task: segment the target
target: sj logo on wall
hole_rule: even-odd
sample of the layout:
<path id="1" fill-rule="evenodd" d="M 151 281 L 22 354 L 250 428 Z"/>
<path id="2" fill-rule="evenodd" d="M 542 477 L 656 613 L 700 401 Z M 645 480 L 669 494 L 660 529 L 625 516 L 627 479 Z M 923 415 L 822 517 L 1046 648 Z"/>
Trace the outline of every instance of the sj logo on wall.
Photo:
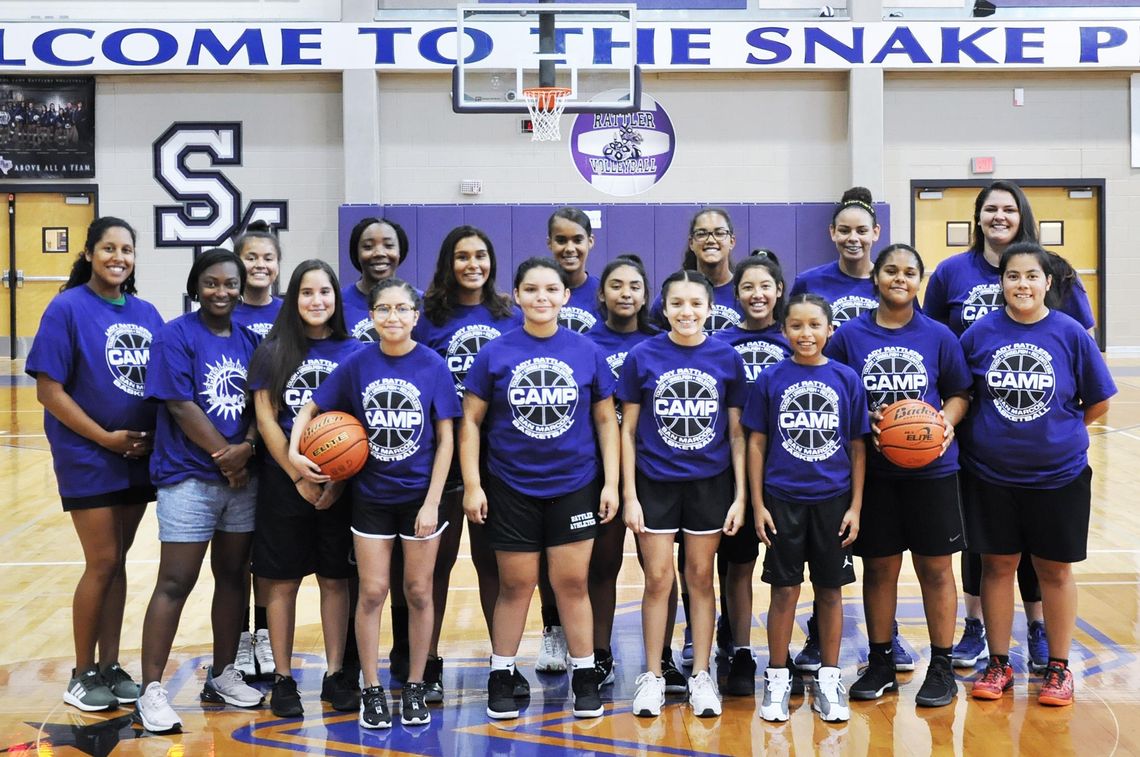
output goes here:
<path id="1" fill-rule="evenodd" d="M 613 196 L 631 196 L 647 191 L 664 177 L 674 157 L 676 141 L 672 124 L 665 110 L 654 98 L 643 92 L 641 96 L 642 109 L 632 113 L 618 114 L 577 114 L 569 138 L 571 156 L 580 175 L 594 188 Z M 598 99 L 619 97 L 620 93 L 609 92 L 598 95 Z"/>
<path id="2" fill-rule="evenodd" d="M 91 178 L 95 176 L 94 143 L 94 120 L 95 86 L 93 77 L 32 77 L 0 76 L 0 176 L 9 179 Z"/>

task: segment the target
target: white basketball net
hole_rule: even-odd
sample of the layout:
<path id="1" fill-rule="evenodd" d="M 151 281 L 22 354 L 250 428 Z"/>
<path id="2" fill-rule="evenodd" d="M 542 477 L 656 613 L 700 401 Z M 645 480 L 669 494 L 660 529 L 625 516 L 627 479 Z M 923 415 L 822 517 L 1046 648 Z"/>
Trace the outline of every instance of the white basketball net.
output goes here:
<path id="1" fill-rule="evenodd" d="M 560 119 L 563 113 L 567 99 L 572 90 L 568 88 L 558 87 L 523 89 L 523 96 L 532 120 L 532 141 L 560 141 Z"/>

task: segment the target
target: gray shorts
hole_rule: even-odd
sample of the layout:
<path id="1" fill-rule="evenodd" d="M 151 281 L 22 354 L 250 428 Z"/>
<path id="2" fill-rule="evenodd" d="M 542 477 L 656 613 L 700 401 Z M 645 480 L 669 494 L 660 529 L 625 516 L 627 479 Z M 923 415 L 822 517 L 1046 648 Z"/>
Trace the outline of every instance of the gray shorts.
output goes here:
<path id="1" fill-rule="evenodd" d="M 159 542 L 184 543 L 208 542 L 216 531 L 234 533 L 249 533 L 254 531 L 257 493 L 257 479 L 253 476 L 244 488 L 232 489 L 227 483 L 192 479 L 187 479 L 172 485 L 158 487 L 156 515 L 159 520 Z"/>

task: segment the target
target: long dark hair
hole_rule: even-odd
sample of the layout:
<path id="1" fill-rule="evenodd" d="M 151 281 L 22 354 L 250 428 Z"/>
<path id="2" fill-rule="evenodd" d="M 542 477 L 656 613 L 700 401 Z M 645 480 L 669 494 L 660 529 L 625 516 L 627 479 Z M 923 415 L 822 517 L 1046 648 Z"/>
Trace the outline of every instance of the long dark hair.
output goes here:
<path id="1" fill-rule="evenodd" d="M 1010 244 L 1003 252 L 999 261 L 999 276 L 1003 278 L 1010 259 L 1017 255 L 1029 255 L 1035 258 L 1045 274 L 1051 277 L 1051 285 L 1045 296 L 1045 304 L 1049 309 L 1059 310 L 1068 299 L 1077 285 L 1078 274 L 1065 258 L 1051 251 L 1045 249 L 1035 242 L 1018 242 Z"/>
<path id="2" fill-rule="evenodd" d="M 442 241 L 432 281 L 424 296 L 424 314 L 435 326 L 442 326 L 449 320 L 458 303 L 459 284 L 455 277 L 454 266 L 455 247 L 461 240 L 473 237 L 480 239 L 486 246 L 490 263 L 489 276 L 482 287 L 481 300 L 496 320 L 509 317 L 512 311 L 509 297 L 496 289 L 497 260 L 492 242 L 485 232 L 473 226 L 464 225 L 453 228 Z"/>
<path id="3" fill-rule="evenodd" d="M 763 268 L 768 272 L 779 287 L 780 293 L 772 309 L 773 320 L 777 323 L 783 320 L 785 296 L 787 288 L 782 269 L 777 256 L 774 252 L 765 248 L 759 248 L 752 251 L 749 257 L 741 261 L 735 269 L 733 279 L 733 290 L 738 302 L 740 301 L 739 288 L 744 273 L 751 268 Z"/>
<path id="4" fill-rule="evenodd" d="M 603 321 L 608 320 L 608 312 L 605 300 L 605 291 L 606 281 L 615 270 L 623 266 L 632 267 L 642 279 L 646 300 L 636 314 L 637 331 L 648 334 L 654 334 L 658 331 L 650 324 L 648 299 L 650 285 L 643 262 L 637 254 L 629 253 L 619 256 L 607 264 L 602 271 L 600 279 L 601 283 L 598 290 L 597 299 L 598 309 Z"/>
<path id="5" fill-rule="evenodd" d="M 257 348 L 251 360 L 249 372 L 251 376 L 263 379 L 274 409 L 279 411 L 281 397 L 290 378 L 304 359 L 310 345 L 305 334 L 305 325 L 299 313 L 299 298 L 301 282 L 306 273 L 317 270 L 326 272 L 332 287 L 335 305 L 332 316 L 328 322 L 331 331 L 329 339 L 340 341 L 350 338 L 345 325 L 340 287 L 336 274 L 328 263 L 318 259 L 310 259 L 299 263 L 292 273 L 282 306 L 269 333 Z"/>
<path id="6" fill-rule="evenodd" d="M 133 246 L 136 242 L 136 233 L 133 227 L 126 221 L 120 218 L 108 216 L 104 216 L 96 219 L 89 225 L 83 250 L 79 254 L 74 262 L 67 281 L 61 286 L 60 291 L 62 291 L 86 284 L 91 278 L 93 270 L 91 261 L 87 260 L 86 255 L 93 254 L 96 246 L 110 228 L 124 228 L 130 235 Z M 137 294 L 137 289 L 135 283 L 135 270 L 133 267 L 131 273 L 120 287 L 120 291 L 125 294 Z"/>
<path id="7" fill-rule="evenodd" d="M 385 218 L 367 217 L 357 223 L 350 232 L 349 245 L 348 251 L 351 263 L 359 272 L 361 268 L 358 247 L 364 232 L 368 227 L 374 224 L 385 224 L 391 227 L 396 234 L 399 251 L 398 264 L 402 264 L 407 256 L 409 248 L 409 241 L 406 233 L 400 224 Z"/>
<path id="8" fill-rule="evenodd" d="M 985 247 L 985 239 L 980 223 L 980 213 L 989 195 L 995 191 L 1004 191 L 1009 193 L 1013 198 L 1019 212 L 1019 228 L 1011 244 L 1024 242 L 1037 243 L 1038 239 L 1037 223 L 1028 199 L 1021 188 L 1013 182 L 998 179 L 982 189 L 976 197 L 973 217 L 974 227 L 973 244 L 969 251 L 983 252 Z"/>
<path id="9" fill-rule="evenodd" d="M 697 270 L 698 266 L 696 254 L 692 250 L 689 242 L 696 227 L 696 223 L 701 216 L 708 214 L 719 214 L 724 218 L 728 229 L 731 234 L 735 235 L 733 224 L 728 211 L 722 208 L 713 206 L 706 206 L 697 211 L 690 221 L 689 230 L 683 258 L 682 269 L 693 270 Z M 732 263 L 729 259 L 729 265 L 731 271 L 732 269 Z"/>

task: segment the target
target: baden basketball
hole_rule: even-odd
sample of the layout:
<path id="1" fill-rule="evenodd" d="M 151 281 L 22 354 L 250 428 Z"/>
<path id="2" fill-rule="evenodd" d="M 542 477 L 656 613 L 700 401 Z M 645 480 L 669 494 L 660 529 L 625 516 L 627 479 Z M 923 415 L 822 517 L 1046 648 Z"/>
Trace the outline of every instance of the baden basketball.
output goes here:
<path id="1" fill-rule="evenodd" d="M 939 457 L 945 433 L 944 421 L 934 407 L 920 400 L 904 399 L 889 405 L 883 412 L 883 417 L 879 424 L 880 433 L 879 437 L 881 453 L 891 462 L 900 467 L 911 469 L 924 467 Z"/>
<path id="2" fill-rule="evenodd" d="M 369 454 L 367 433 L 362 424 L 353 416 L 346 413 L 333 411 L 318 415 L 311 420 L 303 431 L 299 445 L 299 452 L 320 466 L 321 472 L 335 481 L 347 479 L 359 472 L 364 466 Z"/>

